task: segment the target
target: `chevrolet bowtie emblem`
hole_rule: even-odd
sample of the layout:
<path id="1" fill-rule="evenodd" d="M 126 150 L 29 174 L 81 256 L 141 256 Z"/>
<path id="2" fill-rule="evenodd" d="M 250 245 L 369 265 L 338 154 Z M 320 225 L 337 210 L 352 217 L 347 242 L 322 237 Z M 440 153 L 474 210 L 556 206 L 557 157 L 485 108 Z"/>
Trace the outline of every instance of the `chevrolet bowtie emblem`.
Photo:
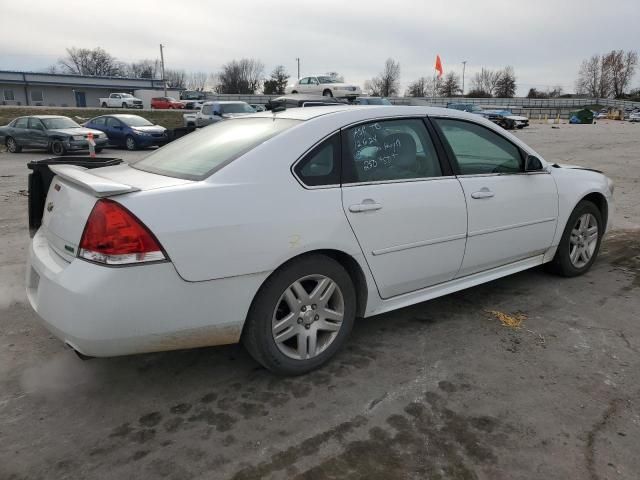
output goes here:
<path id="1" fill-rule="evenodd" d="M 53 202 L 49 202 L 46 207 L 48 212 L 51 212 L 53 210 L 54 206 Z"/>

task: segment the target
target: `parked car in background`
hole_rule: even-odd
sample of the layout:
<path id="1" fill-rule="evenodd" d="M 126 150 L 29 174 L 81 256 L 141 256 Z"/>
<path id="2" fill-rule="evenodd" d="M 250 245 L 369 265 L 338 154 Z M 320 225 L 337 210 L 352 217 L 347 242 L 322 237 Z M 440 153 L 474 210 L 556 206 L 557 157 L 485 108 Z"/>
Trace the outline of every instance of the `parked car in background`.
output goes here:
<path id="1" fill-rule="evenodd" d="M 195 127 L 202 127 L 226 119 L 255 113 L 255 111 L 248 103 L 240 101 L 213 101 L 211 102 L 205 102 L 200 110 L 196 113 L 195 120 Z"/>
<path id="2" fill-rule="evenodd" d="M 141 99 L 137 98 L 130 94 L 126 93 L 111 93 L 109 97 L 103 98 L 99 98 L 99 102 L 102 108 L 143 108 L 143 102 Z"/>
<path id="3" fill-rule="evenodd" d="M 147 147 L 164 145 L 168 141 L 166 128 L 152 123 L 140 116 L 127 114 L 118 114 L 114 115 L 105 115 L 96 117 L 85 123 L 86 127 L 104 132 L 107 136 L 109 145 L 127 148 L 129 150 L 134 150 Z"/>
<path id="4" fill-rule="evenodd" d="M 483 110 L 482 112 L 478 112 L 483 116 L 493 122 L 505 129 L 509 130 L 517 128 L 517 129 L 521 129 L 529 125 L 529 119 L 524 116 L 514 115 L 510 110 L 504 109 L 498 110 Z"/>
<path id="5" fill-rule="evenodd" d="M 640 122 L 640 111 L 636 111 L 629 114 L 628 121 L 631 122 Z"/>
<path id="6" fill-rule="evenodd" d="M 185 104 L 171 97 L 153 97 L 150 104 L 152 109 L 185 109 Z"/>
<path id="7" fill-rule="evenodd" d="M 304 77 L 298 80 L 293 84 L 286 87 L 285 94 L 316 94 L 324 96 L 342 98 L 354 98 L 362 94 L 361 88 L 355 85 L 342 82 L 328 75 L 315 75 Z"/>
<path id="8" fill-rule="evenodd" d="M 183 100 L 205 100 L 206 98 L 206 93 L 202 91 L 190 90 L 185 90 L 180 93 L 180 99 Z"/>
<path id="9" fill-rule="evenodd" d="M 608 112 L 606 111 L 599 111 L 595 116 L 596 119 L 607 119 L 608 117 Z"/>
<path id="10" fill-rule="evenodd" d="M 383 97 L 358 97 L 353 100 L 353 104 L 362 105 L 392 105 L 392 103 L 387 99 Z"/>
<path id="11" fill-rule="evenodd" d="M 545 264 L 557 273 L 569 278 L 589 272 L 613 216 L 613 183 L 601 172 L 547 162 L 524 142 L 480 116 L 436 108 L 409 106 L 365 107 L 338 105 L 333 107 L 301 108 L 231 119 L 190 134 L 133 163 L 89 170 L 71 165 L 50 165 L 60 189 L 50 188 L 41 226 L 30 244 L 26 269 L 26 294 L 31 306 L 55 336 L 82 355 L 103 357 L 242 342 L 256 361 L 278 374 L 299 375 L 321 366 L 345 346 L 356 317 L 367 317 L 402 308 Z"/>
<path id="12" fill-rule="evenodd" d="M 196 127 L 196 119 L 198 112 L 199 111 L 192 111 L 194 112 L 190 112 L 183 114 L 183 126 L 186 127 Z M 200 109 L 202 108 L 201 106 Z"/>
<path id="13" fill-rule="evenodd" d="M 465 103 L 460 103 L 450 102 L 447 104 L 447 108 L 453 109 L 466 112 L 480 114 L 483 112 L 483 109 L 479 106 L 475 104 Z"/>
<path id="14" fill-rule="evenodd" d="M 336 98 L 309 94 L 291 94 L 271 99 L 266 105 L 266 110 L 272 110 L 275 108 L 288 108 L 311 107 L 341 104 L 346 104 L 345 100 L 340 100 Z"/>
<path id="15" fill-rule="evenodd" d="M 180 102 L 184 105 L 184 109 L 191 110 L 196 110 L 200 109 L 205 102 L 205 100 L 181 100 Z"/>
<path id="16" fill-rule="evenodd" d="M 261 104 L 250 104 L 251 107 L 257 112 L 262 112 L 266 110 L 266 109 L 265 105 Z"/>
<path id="17" fill-rule="evenodd" d="M 49 151 L 58 156 L 63 155 L 68 152 L 87 150 L 89 146 L 88 140 L 90 132 L 93 136 L 96 152 L 100 152 L 107 144 L 107 136 L 97 129 L 83 127 L 68 117 L 48 115 L 19 117 L 0 129 L 0 144 L 5 145 L 10 153 L 18 153 L 24 148 L 43 149 Z"/>

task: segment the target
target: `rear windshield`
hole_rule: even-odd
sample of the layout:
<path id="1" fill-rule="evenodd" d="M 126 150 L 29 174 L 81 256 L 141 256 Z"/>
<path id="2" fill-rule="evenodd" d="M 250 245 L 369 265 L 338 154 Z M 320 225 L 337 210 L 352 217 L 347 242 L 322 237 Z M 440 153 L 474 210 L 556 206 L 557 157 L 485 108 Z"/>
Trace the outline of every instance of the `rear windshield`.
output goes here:
<path id="1" fill-rule="evenodd" d="M 189 134 L 159 149 L 147 157 L 130 166 L 141 170 L 168 176 L 192 180 L 201 180 L 207 177 L 220 168 L 267 140 L 300 122 L 299 120 L 269 118 L 240 118 L 221 121 L 198 131 Z"/>

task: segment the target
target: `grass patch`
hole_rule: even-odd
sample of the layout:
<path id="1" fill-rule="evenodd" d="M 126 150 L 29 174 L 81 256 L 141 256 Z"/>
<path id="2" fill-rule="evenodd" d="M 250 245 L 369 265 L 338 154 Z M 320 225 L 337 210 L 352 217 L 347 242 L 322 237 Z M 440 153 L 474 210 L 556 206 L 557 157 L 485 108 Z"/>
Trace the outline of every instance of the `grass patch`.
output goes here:
<path id="1" fill-rule="evenodd" d="M 34 107 L 0 107 L 0 125 L 6 125 L 16 117 L 32 115 L 52 115 L 67 116 L 79 123 L 83 123 L 92 118 L 100 115 L 113 114 L 132 114 L 141 116 L 153 123 L 171 129 L 183 126 L 183 112 L 179 110 L 165 110 L 141 111 L 137 109 L 126 109 L 78 108 L 35 107 Z"/>

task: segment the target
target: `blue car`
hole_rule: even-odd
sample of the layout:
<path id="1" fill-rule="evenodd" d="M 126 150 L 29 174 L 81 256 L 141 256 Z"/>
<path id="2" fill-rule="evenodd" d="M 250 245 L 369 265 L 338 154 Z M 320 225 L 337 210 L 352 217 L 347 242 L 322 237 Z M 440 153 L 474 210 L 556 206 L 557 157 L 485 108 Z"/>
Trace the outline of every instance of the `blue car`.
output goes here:
<path id="1" fill-rule="evenodd" d="M 124 147 L 131 150 L 153 146 L 160 146 L 165 144 L 168 140 L 166 128 L 153 124 L 144 118 L 136 115 L 124 114 L 114 114 L 95 117 L 84 124 L 85 127 L 101 131 L 107 134 L 109 141 L 109 145 Z"/>

